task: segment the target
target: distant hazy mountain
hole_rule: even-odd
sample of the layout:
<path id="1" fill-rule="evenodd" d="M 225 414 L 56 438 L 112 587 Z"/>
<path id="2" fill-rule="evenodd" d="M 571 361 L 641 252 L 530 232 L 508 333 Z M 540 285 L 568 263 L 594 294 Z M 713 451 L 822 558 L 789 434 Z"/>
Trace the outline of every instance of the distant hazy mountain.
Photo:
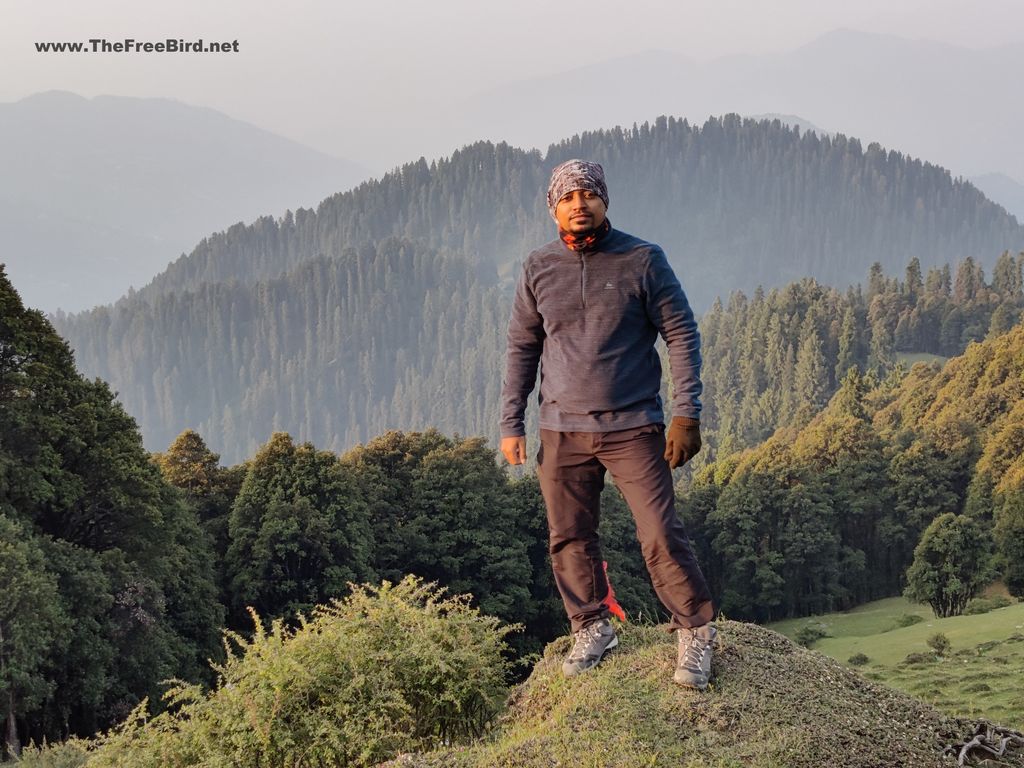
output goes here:
<path id="1" fill-rule="evenodd" d="M 68 92 L 51 91 L 0 106 L 0 256 L 27 305 L 52 311 L 59 307 L 72 312 L 117 299 L 132 285 L 139 287 L 209 232 L 227 224 L 318 202 L 325 196 L 352 187 L 369 173 L 354 163 L 330 157 L 213 110 L 169 100 L 100 96 L 89 100 Z"/>
<path id="2" fill-rule="evenodd" d="M 1020 222 L 1024 223 L 1024 185 L 1004 174 L 994 173 L 973 177 L 969 180 L 993 201 L 1001 205 Z"/>
<path id="3" fill-rule="evenodd" d="M 798 49 L 780 54 L 729 56 L 701 64 L 674 52 L 650 51 L 533 79 L 506 83 L 469 97 L 450 108 L 452 121 L 468 136 L 507 141 L 516 145 L 544 147 L 561 136 L 601 126 L 626 125 L 668 113 L 703 122 L 709 114 L 791 114 L 868 142 L 875 141 L 950 168 L 955 176 L 999 172 L 1024 180 L 1024 153 L 1020 149 L 1020 126 L 1024 124 L 1024 100 L 1016 97 L 1024 67 L 1024 43 L 977 51 L 939 43 L 842 29 L 833 31 Z"/>

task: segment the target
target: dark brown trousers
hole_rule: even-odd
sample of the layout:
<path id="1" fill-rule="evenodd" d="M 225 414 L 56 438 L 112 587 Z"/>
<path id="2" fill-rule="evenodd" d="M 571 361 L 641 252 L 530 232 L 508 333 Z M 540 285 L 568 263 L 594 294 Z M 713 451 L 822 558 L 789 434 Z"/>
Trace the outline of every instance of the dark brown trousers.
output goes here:
<path id="1" fill-rule="evenodd" d="M 634 518 L 641 547 L 656 594 L 672 616 L 670 629 L 701 626 L 712 620 L 714 614 L 711 596 L 683 525 L 676 512 L 672 476 L 664 456 L 665 446 L 664 424 L 656 423 L 640 427 L 609 432 L 564 432 L 540 429 L 541 445 L 537 456 L 539 481 L 547 510 L 550 552 L 554 576 L 574 632 L 608 614 L 603 602 L 608 592 L 598 535 L 601 493 L 606 469 L 610 471 Z"/>

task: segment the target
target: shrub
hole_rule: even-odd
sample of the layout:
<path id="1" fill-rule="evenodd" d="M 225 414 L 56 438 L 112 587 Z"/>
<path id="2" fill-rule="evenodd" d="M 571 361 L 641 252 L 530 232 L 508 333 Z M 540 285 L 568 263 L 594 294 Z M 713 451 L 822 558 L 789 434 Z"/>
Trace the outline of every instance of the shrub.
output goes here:
<path id="1" fill-rule="evenodd" d="M 912 614 L 906 613 L 899 617 L 896 622 L 898 628 L 902 628 L 912 626 L 925 620 L 923 617 L 917 614 Z"/>
<path id="2" fill-rule="evenodd" d="M 825 625 L 820 623 L 809 623 L 798 630 L 795 636 L 796 642 L 805 647 L 809 647 L 818 640 L 825 637 L 829 637 L 830 635 Z"/>
<path id="3" fill-rule="evenodd" d="M 905 664 L 912 664 L 933 663 L 937 661 L 937 658 L 934 653 L 927 653 L 913 652 L 906 656 L 903 662 Z"/>
<path id="4" fill-rule="evenodd" d="M 996 609 L 1007 607 L 1015 603 L 1012 599 L 1004 595 L 995 595 L 991 597 L 977 597 L 969 601 L 964 611 L 964 614 L 973 615 L 983 614 Z"/>
<path id="5" fill-rule="evenodd" d="M 928 638 L 926 642 L 929 647 L 933 649 L 937 656 L 943 656 L 947 654 L 951 648 L 951 644 L 948 638 L 942 633 L 935 633 Z"/>
<path id="6" fill-rule="evenodd" d="M 251 642 L 229 632 L 228 662 L 217 668 L 220 684 L 208 694 L 197 686 L 178 684 L 165 694 L 168 710 L 150 719 L 144 701 L 117 730 L 102 738 L 89 766 L 235 766 L 243 768 L 271 765 L 365 766 L 378 764 L 402 751 L 425 750 L 478 737 L 504 704 L 508 669 L 506 635 L 518 627 L 504 627 L 469 605 L 469 596 L 443 597 L 443 590 L 410 576 L 397 585 L 357 586 L 348 598 L 318 607 L 292 631 L 276 620 L 267 633 L 253 611 L 256 632 Z"/>
<path id="7" fill-rule="evenodd" d="M 73 738 L 61 743 L 51 745 L 45 744 L 41 747 L 31 745 L 24 748 L 19 759 L 15 761 L 16 768 L 81 768 L 86 765 L 88 757 L 88 742 Z"/>
<path id="8" fill-rule="evenodd" d="M 862 666 L 866 664 L 870 661 L 869 657 L 864 654 L 859 652 L 853 655 L 848 659 L 848 663 L 853 666 Z"/>

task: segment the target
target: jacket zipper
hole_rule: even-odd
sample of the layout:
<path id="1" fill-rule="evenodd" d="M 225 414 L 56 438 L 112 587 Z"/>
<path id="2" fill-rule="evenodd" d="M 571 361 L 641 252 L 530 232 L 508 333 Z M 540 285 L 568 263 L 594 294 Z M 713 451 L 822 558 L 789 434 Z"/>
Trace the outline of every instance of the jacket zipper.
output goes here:
<path id="1" fill-rule="evenodd" d="M 586 271 L 584 254 L 580 253 L 581 273 L 581 308 L 585 308 L 585 287 Z"/>

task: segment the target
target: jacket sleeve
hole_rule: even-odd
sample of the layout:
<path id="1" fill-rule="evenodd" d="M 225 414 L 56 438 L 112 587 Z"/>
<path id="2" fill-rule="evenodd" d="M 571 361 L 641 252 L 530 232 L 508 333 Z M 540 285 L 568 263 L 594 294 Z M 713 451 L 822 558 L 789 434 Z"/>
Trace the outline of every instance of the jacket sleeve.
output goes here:
<path id="1" fill-rule="evenodd" d="M 530 284 L 525 262 L 516 289 L 507 334 L 506 370 L 501 397 L 501 438 L 525 435 L 524 418 L 527 400 L 535 385 L 537 369 L 543 347 L 545 335 L 542 318 L 537 309 L 536 300 Z"/>
<path id="2" fill-rule="evenodd" d="M 671 410 L 672 415 L 699 419 L 702 408 L 700 397 L 703 390 L 701 375 L 702 360 L 701 353 L 701 340 L 694 314 L 685 294 L 663 251 L 655 246 L 651 251 L 645 275 L 646 307 L 648 316 L 668 345 L 669 360 L 673 391 Z"/>

